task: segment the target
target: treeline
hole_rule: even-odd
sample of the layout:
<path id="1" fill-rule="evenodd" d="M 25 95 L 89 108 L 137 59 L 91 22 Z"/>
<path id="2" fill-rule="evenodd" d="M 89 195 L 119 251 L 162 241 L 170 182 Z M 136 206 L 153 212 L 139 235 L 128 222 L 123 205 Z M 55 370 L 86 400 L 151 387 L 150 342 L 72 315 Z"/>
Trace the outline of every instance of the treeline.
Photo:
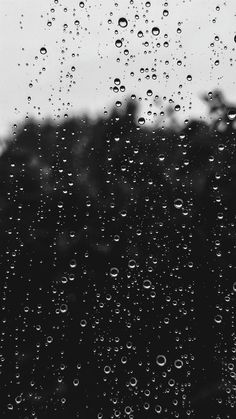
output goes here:
<path id="1" fill-rule="evenodd" d="M 110 356 L 103 341 L 118 335 L 124 348 L 130 340 L 136 341 L 137 350 L 131 358 L 134 372 L 141 359 L 143 367 L 139 377 L 152 386 L 147 362 L 152 365 L 158 342 L 160 353 L 167 353 L 168 362 L 176 361 L 176 354 L 190 353 L 193 360 L 193 375 L 184 372 L 181 381 L 190 383 L 187 398 L 199 412 L 199 418 L 208 418 L 210 414 L 231 411 L 232 400 L 218 405 L 214 398 L 222 389 L 222 373 L 230 389 L 230 378 L 221 363 L 231 359 L 232 330 L 230 298 L 234 281 L 236 187 L 235 108 L 227 104 L 218 91 L 207 96 L 210 122 L 191 120 L 180 129 L 140 126 L 136 121 L 137 104 L 129 101 L 125 112 L 113 110 L 109 116 L 92 121 L 85 117 L 69 118 L 57 124 L 49 120 L 40 124 L 32 120 L 23 124 L 0 157 L 0 270 L 2 281 L 2 295 L 3 325 L 2 352 L 6 354 L 3 373 L 2 413 L 7 417 L 22 417 L 29 412 L 36 412 L 40 417 L 65 417 L 81 410 L 81 417 L 97 417 L 105 393 L 105 407 L 112 416 L 112 398 L 116 392 L 124 401 L 128 397 L 125 384 L 126 367 L 116 364 L 120 383 L 102 379 L 102 373 L 106 358 Z M 81 371 L 82 392 L 79 401 L 69 378 L 75 374 L 78 361 L 87 367 Z M 67 370 L 65 384 L 55 383 L 56 366 L 63 355 Z M 24 402 L 13 409 L 7 407 L 20 392 Z M 22 381 L 15 377 L 14 362 L 23 366 Z M 176 330 L 185 330 L 177 345 L 172 328 L 172 320 Z M 67 416 L 63 416 L 61 399 L 64 394 L 71 402 L 65 405 Z M 213 391 L 205 394 L 199 393 L 210 381 Z M 181 400 L 178 412 L 183 418 L 187 408 Z M 29 395 L 35 391 L 40 398 L 40 404 Z M 169 311 L 169 299 L 179 302 Z M 50 336 L 53 336 L 54 352 L 50 348 Z M 37 387 L 31 388 L 31 374 Z M 167 396 L 162 390 L 163 407 Z M 221 395 L 222 400 L 230 396 Z M 25 359 L 19 357 L 24 353 Z"/>

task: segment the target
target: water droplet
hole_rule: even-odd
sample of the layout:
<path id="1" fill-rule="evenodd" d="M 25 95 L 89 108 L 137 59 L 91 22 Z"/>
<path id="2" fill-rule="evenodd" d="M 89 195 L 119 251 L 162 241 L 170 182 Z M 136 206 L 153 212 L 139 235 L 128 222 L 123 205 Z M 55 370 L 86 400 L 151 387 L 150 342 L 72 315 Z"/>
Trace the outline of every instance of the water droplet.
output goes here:
<path id="1" fill-rule="evenodd" d="M 128 262 L 128 266 L 130 269 L 134 269 L 136 267 L 136 263 L 135 260 L 131 259 L 133 260 L 131 260 Z"/>
<path id="2" fill-rule="evenodd" d="M 174 201 L 174 205 L 176 209 L 181 209 L 183 205 L 183 200 L 179 198 L 178 198 Z"/>
<path id="3" fill-rule="evenodd" d="M 15 399 L 16 404 L 20 404 L 22 401 L 22 397 L 21 396 L 17 396 Z"/>
<path id="4" fill-rule="evenodd" d="M 112 267 L 110 270 L 110 276 L 114 278 L 115 277 L 117 277 L 119 273 L 119 269 L 115 267 Z"/>
<path id="5" fill-rule="evenodd" d="M 40 50 L 40 52 L 43 56 L 44 55 L 47 53 L 47 49 L 44 47 L 43 46 Z"/>
<path id="6" fill-rule="evenodd" d="M 109 366 L 105 366 L 104 368 L 104 372 L 107 374 L 109 374 L 111 370 L 111 367 Z"/>
<path id="7" fill-rule="evenodd" d="M 219 314 L 217 314 L 214 319 L 217 324 L 220 324 L 222 321 L 222 316 Z"/>
<path id="8" fill-rule="evenodd" d="M 70 266 L 71 268 L 75 268 L 77 265 L 77 263 L 75 259 L 72 259 L 70 262 Z"/>
<path id="9" fill-rule="evenodd" d="M 73 384 L 74 386 L 78 386 L 79 384 L 79 379 L 77 378 L 73 380 Z"/>
<path id="10" fill-rule="evenodd" d="M 151 286 L 151 281 L 147 279 L 143 281 L 143 286 L 145 289 L 149 289 Z"/>
<path id="11" fill-rule="evenodd" d="M 119 26 L 123 28 L 127 27 L 128 23 L 126 19 L 123 17 L 119 19 L 118 24 Z"/>
<path id="12" fill-rule="evenodd" d="M 232 109 L 230 110 L 229 111 L 227 115 L 229 120 L 234 120 L 236 116 L 236 111 Z"/>
<path id="13" fill-rule="evenodd" d="M 155 412 L 159 414 L 161 413 L 162 409 L 163 408 L 159 405 L 156 405 L 155 408 Z"/>
<path id="14" fill-rule="evenodd" d="M 157 27 L 153 27 L 152 29 L 152 33 L 154 36 L 158 36 L 160 33 L 160 29 Z"/>
<path id="15" fill-rule="evenodd" d="M 182 368 L 183 364 L 183 361 L 179 359 L 178 359 L 174 361 L 174 366 L 178 369 Z"/>
<path id="16" fill-rule="evenodd" d="M 163 355 L 158 355 L 156 359 L 156 362 L 158 366 L 162 367 L 166 364 L 166 360 L 167 361 L 165 356 Z"/>
<path id="17" fill-rule="evenodd" d="M 67 304 L 63 304 L 60 306 L 60 310 L 62 314 L 63 313 L 67 312 L 68 308 Z"/>
<path id="18" fill-rule="evenodd" d="M 120 85 L 121 82 L 119 78 L 115 78 L 114 81 L 115 86 L 116 85 Z"/>
<path id="19" fill-rule="evenodd" d="M 122 41 L 118 39 L 118 40 L 115 41 L 115 46 L 118 48 L 122 47 Z"/>
<path id="20" fill-rule="evenodd" d="M 137 384 L 137 379 L 135 377 L 131 377 L 130 381 L 130 385 L 133 387 L 135 387 Z"/>
<path id="21" fill-rule="evenodd" d="M 145 123 L 145 118 L 144 117 L 140 117 L 138 120 L 138 122 L 140 125 L 144 125 Z"/>

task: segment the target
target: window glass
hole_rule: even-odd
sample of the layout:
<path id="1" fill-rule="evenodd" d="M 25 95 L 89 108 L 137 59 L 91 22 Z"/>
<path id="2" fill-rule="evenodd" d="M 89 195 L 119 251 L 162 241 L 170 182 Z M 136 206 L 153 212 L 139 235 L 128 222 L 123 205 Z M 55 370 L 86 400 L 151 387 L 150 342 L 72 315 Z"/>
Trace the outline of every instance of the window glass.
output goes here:
<path id="1" fill-rule="evenodd" d="M 235 337 L 235 248 L 236 173 L 235 152 L 236 118 L 235 60 L 236 37 L 234 0 L 175 0 L 167 2 L 132 0 L 76 1 L 62 0 L 33 2 L 29 0 L 2 0 L 0 6 L 1 23 L 0 132 L 0 216 L 1 340 L 0 344 L 1 386 L 0 417 L 21 419 L 76 418 L 112 419 L 233 418 L 236 406 Z"/>

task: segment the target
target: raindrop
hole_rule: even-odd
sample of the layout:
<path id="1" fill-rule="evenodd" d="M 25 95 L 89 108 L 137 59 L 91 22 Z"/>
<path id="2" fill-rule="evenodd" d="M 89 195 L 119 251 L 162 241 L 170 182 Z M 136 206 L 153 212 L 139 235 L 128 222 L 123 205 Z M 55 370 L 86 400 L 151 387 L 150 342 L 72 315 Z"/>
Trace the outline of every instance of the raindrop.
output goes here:
<path id="1" fill-rule="evenodd" d="M 236 116 L 236 111 L 232 109 L 230 110 L 229 111 L 227 115 L 229 120 L 234 120 Z"/>
<path id="2" fill-rule="evenodd" d="M 179 198 L 178 198 L 174 201 L 174 205 L 176 209 L 181 209 L 183 204 L 183 200 Z"/>
<path id="3" fill-rule="evenodd" d="M 88 322 L 84 319 L 83 318 L 80 322 L 80 326 L 82 327 L 86 327 L 87 323 Z"/>
<path id="4" fill-rule="evenodd" d="M 160 33 L 160 29 L 157 27 L 153 27 L 152 29 L 152 33 L 154 36 L 158 36 Z"/>
<path id="5" fill-rule="evenodd" d="M 77 378 L 73 380 L 73 384 L 74 386 L 78 386 L 79 382 L 79 379 Z"/>
<path id="6" fill-rule="evenodd" d="M 222 316 L 219 314 L 217 314 L 214 319 L 217 324 L 220 324 L 222 321 Z"/>
<path id="7" fill-rule="evenodd" d="M 44 47 L 43 46 L 40 50 L 40 52 L 43 56 L 44 55 L 47 53 L 47 49 Z"/>
<path id="8" fill-rule="evenodd" d="M 111 367 L 109 366 L 105 366 L 104 368 L 104 372 L 107 374 L 109 374 L 111 370 Z"/>
<path id="9" fill-rule="evenodd" d="M 119 272 L 119 269 L 115 267 L 112 267 L 110 270 L 110 276 L 114 278 L 118 276 Z"/>
<path id="10" fill-rule="evenodd" d="M 163 408 L 159 405 L 156 405 L 155 408 L 155 412 L 159 414 L 161 413 L 162 409 Z"/>
<path id="11" fill-rule="evenodd" d="M 144 125 L 145 123 L 145 118 L 144 117 L 140 117 L 138 120 L 138 122 L 140 125 Z"/>
<path id="12" fill-rule="evenodd" d="M 130 381 L 130 385 L 133 387 L 135 387 L 137 383 L 137 379 L 135 377 L 131 377 Z"/>
<path id="13" fill-rule="evenodd" d="M 129 261 L 128 266 L 130 269 L 134 269 L 136 266 L 136 264 L 135 259 L 134 261 L 133 259 Z"/>
<path id="14" fill-rule="evenodd" d="M 126 19 L 123 17 L 119 19 L 118 24 L 119 26 L 123 28 L 127 27 L 128 23 Z"/>
<path id="15" fill-rule="evenodd" d="M 60 310 L 62 314 L 63 313 L 67 312 L 68 308 L 67 304 L 63 304 L 60 306 Z"/>
<path id="16" fill-rule="evenodd" d="M 166 360 L 167 361 L 165 356 L 163 355 L 158 355 L 156 359 L 156 362 L 158 366 L 162 367 L 166 364 Z"/>
<path id="17" fill-rule="evenodd" d="M 161 161 L 164 161 L 165 159 L 165 158 L 164 154 L 159 154 L 158 158 L 160 162 Z"/>
<path id="18" fill-rule="evenodd" d="M 118 48 L 122 47 L 122 41 L 118 39 L 118 40 L 115 41 L 115 46 Z"/>
<path id="19" fill-rule="evenodd" d="M 179 359 L 178 359 L 174 361 L 174 366 L 178 369 L 182 368 L 183 364 L 183 361 Z"/>
<path id="20" fill-rule="evenodd" d="M 77 265 L 77 263 L 75 259 L 72 259 L 70 262 L 70 266 L 71 268 L 75 268 Z"/>
<path id="21" fill-rule="evenodd" d="M 153 91 L 150 89 L 148 90 L 147 91 L 147 96 L 152 96 L 153 95 Z"/>
<path id="22" fill-rule="evenodd" d="M 147 279 L 143 281 L 143 287 L 146 289 L 150 289 L 151 285 L 151 281 Z"/>

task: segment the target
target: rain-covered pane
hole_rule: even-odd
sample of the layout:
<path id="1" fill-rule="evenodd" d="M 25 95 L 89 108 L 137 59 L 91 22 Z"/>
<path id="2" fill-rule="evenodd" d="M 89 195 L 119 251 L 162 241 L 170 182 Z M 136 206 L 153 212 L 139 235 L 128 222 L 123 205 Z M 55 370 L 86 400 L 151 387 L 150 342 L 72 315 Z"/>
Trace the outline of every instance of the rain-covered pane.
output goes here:
<path id="1" fill-rule="evenodd" d="M 0 322 L 0 418 L 13 419 L 236 419 L 236 339 L 235 308 L 236 286 L 236 90 L 235 82 L 236 16 L 235 0 L 173 0 L 168 2 L 133 0 L 76 1 L 72 0 L 1 0 L 0 5 L 0 51 L 1 61 L 0 94 Z"/>

